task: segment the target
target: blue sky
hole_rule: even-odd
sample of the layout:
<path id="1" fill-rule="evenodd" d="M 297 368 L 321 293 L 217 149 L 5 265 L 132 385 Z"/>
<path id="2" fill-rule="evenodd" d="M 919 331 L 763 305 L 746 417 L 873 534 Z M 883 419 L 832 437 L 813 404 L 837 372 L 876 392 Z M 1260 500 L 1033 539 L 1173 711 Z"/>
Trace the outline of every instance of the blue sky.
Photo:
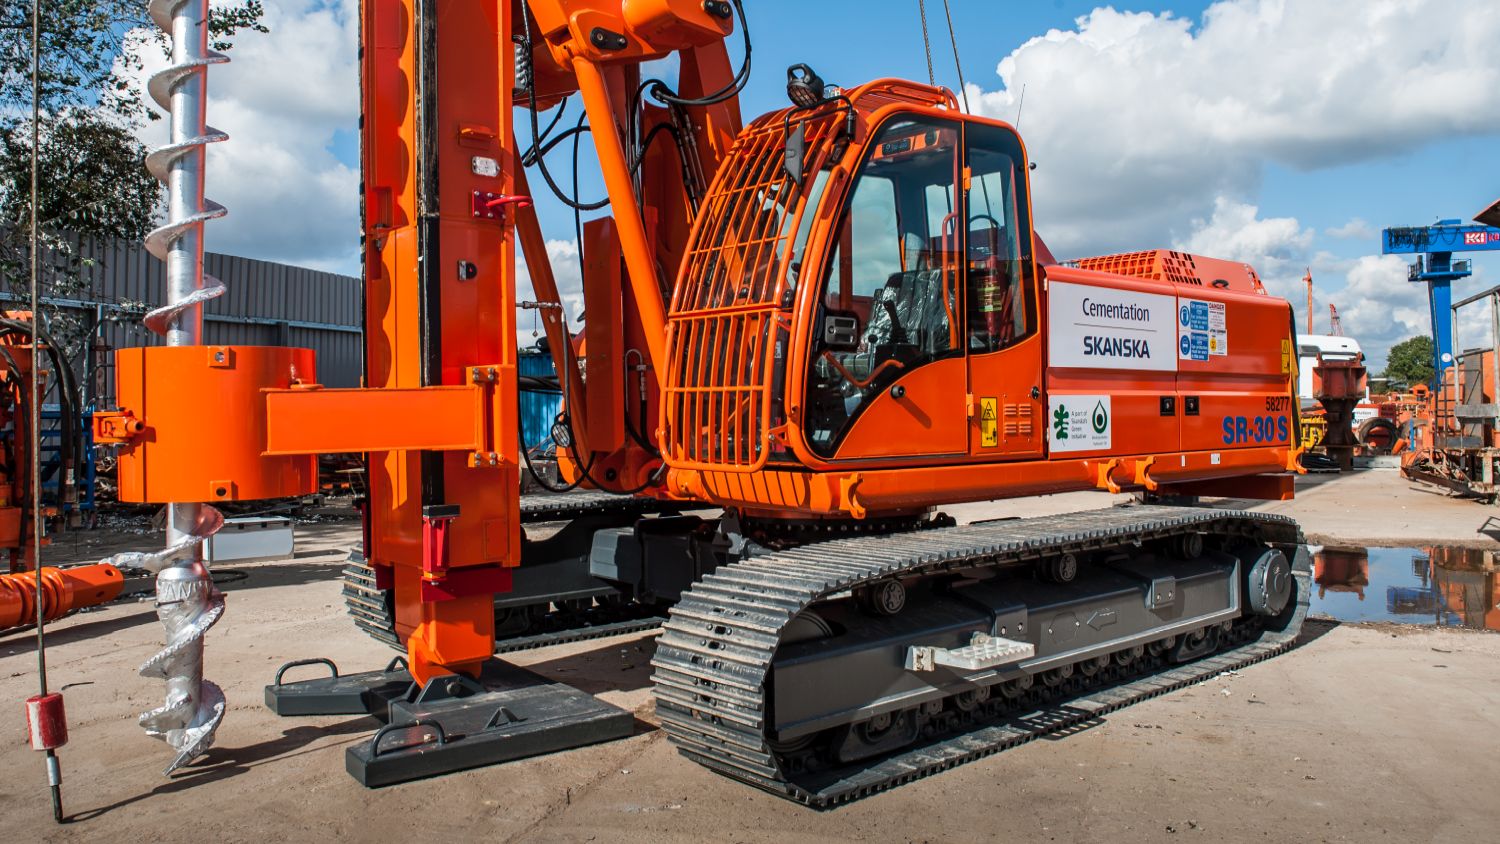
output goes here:
<path id="1" fill-rule="evenodd" d="M 949 0 L 974 110 L 1012 120 L 1022 87 L 1027 93 L 1020 129 L 1038 166 L 1033 185 L 1037 229 L 1062 258 L 1152 246 L 1180 248 L 1252 263 L 1273 290 L 1300 305 L 1303 268 L 1313 267 L 1320 330 L 1331 299 L 1378 367 L 1389 345 L 1427 326 L 1424 296 L 1405 281 L 1401 260 L 1379 258 L 1379 228 L 1469 217 L 1500 195 L 1500 19 L 1493 0 L 1243 0 L 1101 4 L 1060 0 Z M 209 194 L 230 207 L 230 219 L 209 226 L 209 248 L 345 272 L 357 271 L 357 82 L 354 76 L 356 0 L 266 0 L 270 36 L 241 37 L 231 64 L 211 72 L 209 120 L 233 136 L 210 151 Z M 745 0 L 754 44 L 754 72 L 742 102 L 747 118 L 784 105 L 784 68 L 808 62 L 829 82 L 851 86 L 878 76 L 927 77 L 916 0 Z M 571 215 L 556 201 L 538 200 L 559 275 L 577 274 Z M 933 62 L 939 83 L 958 87 L 941 0 L 928 0 Z M 1459 287 L 1460 295 L 1500 282 L 1500 255 L 1476 256 L 1477 278 Z M 583 195 L 601 196 L 597 178 L 585 176 Z M 565 172 L 568 152 L 560 147 L 554 159 Z"/>

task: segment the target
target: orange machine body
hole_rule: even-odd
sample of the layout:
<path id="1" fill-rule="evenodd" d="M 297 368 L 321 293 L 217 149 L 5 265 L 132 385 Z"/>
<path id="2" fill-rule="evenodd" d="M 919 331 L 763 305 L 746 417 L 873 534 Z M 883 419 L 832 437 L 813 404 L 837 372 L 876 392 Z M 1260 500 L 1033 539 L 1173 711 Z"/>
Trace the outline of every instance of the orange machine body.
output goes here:
<path id="1" fill-rule="evenodd" d="M 1446 546 L 1433 546 L 1426 549 L 1429 557 L 1428 574 L 1433 589 L 1440 593 L 1443 607 L 1458 616 L 1461 624 L 1466 627 L 1500 631 L 1500 565 L 1493 551 Z"/>
<path id="2" fill-rule="evenodd" d="M 865 517 L 957 502 L 1090 488 L 1212 494 L 1224 478 L 1272 498 L 1291 494 L 1286 471 L 1296 468 L 1297 415 L 1290 307 L 1267 293 L 1248 265 L 1171 252 L 1142 252 L 1056 264 L 1031 231 L 1027 160 L 1020 139 L 1008 124 L 958 114 L 951 93 L 886 79 L 861 87 L 822 107 L 767 114 L 743 133 L 709 193 L 678 277 L 671 311 L 663 441 L 671 493 L 759 513 Z M 783 167 L 783 138 L 798 130 L 805 140 L 805 175 L 797 181 Z"/>

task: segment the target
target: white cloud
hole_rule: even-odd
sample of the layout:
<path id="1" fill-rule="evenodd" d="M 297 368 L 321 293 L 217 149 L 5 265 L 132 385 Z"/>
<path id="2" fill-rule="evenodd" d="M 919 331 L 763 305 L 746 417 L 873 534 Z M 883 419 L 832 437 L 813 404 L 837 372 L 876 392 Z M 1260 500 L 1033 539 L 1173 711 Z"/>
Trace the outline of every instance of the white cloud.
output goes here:
<path id="1" fill-rule="evenodd" d="M 1276 295 L 1296 301 L 1305 269 L 1310 263 L 1310 254 L 1314 233 L 1302 227 L 1296 218 L 1287 217 L 1260 219 L 1256 206 L 1221 197 L 1215 198 L 1212 216 L 1208 220 L 1195 219 L 1192 233 L 1173 244 L 1177 250 L 1250 264 L 1270 290 Z"/>
<path id="2" fill-rule="evenodd" d="M 1396 343 L 1417 335 L 1431 336 L 1432 330 L 1427 285 L 1407 281 L 1408 256 L 1373 255 L 1357 259 L 1348 273 L 1346 288 L 1330 295 L 1337 303 L 1345 332 L 1359 341 L 1373 372 L 1383 368 L 1389 348 Z M 1491 316 L 1487 302 L 1478 302 L 1460 310 L 1454 346 L 1456 350 L 1491 345 Z M 1482 268 L 1477 268 L 1474 276 L 1457 284 L 1452 291 L 1452 300 L 1457 301 L 1488 287 Z"/>
<path id="3" fill-rule="evenodd" d="M 1341 226 L 1328 228 L 1323 233 L 1329 237 L 1348 240 L 1373 241 L 1380 235 L 1375 228 L 1362 218 L 1354 217 Z"/>
<path id="4" fill-rule="evenodd" d="M 581 268 L 576 241 L 554 239 L 546 241 L 546 251 L 563 306 L 564 313 L 574 331 L 579 328 L 579 318 L 583 311 Z M 532 330 L 541 331 L 540 315 L 537 311 L 521 309 L 517 313 L 517 332 L 522 346 L 533 341 Z M 516 287 L 518 303 L 536 300 L 527 265 L 518 248 L 517 253 L 517 278 Z"/>
<path id="5" fill-rule="evenodd" d="M 1348 273 L 1346 287 L 1336 295 L 1345 332 L 1359 340 L 1368 360 L 1377 368 L 1382 367 L 1389 346 L 1414 335 L 1430 334 L 1431 326 L 1425 286 L 1407 282 L 1407 261 L 1401 256 L 1384 255 L 1361 257 Z"/>
<path id="6" fill-rule="evenodd" d="M 207 122 L 229 134 L 229 141 L 208 146 L 205 195 L 229 208 L 229 217 L 206 225 L 206 245 L 211 250 L 355 274 L 359 264 L 358 171 L 340 162 L 330 149 L 338 131 L 353 131 L 358 124 L 359 88 L 357 72 L 358 0 L 267 0 L 265 19 L 270 35 L 241 32 L 226 64 L 210 66 L 208 80 Z M 152 40 L 135 36 L 128 48 L 143 60 L 140 83 L 169 62 Z M 141 139 L 154 148 L 167 140 L 166 119 L 144 126 Z"/>
<path id="7" fill-rule="evenodd" d="M 1022 45 L 998 64 L 1002 90 L 970 93 L 982 113 L 1013 120 L 1023 87 L 1027 96 L 1021 129 L 1038 164 L 1034 186 L 1037 226 L 1060 257 L 1160 244 L 1184 220 L 1209 217 L 1216 197 L 1248 198 L 1254 194 L 1266 162 L 1305 170 L 1392 155 L 1443 137 L 1500 132 L 1500 18 L 1487 0 L 1226 0 L 1209 7 L 1200 23 L 1178 17 L 1100 8 L 1078 19 L 1074 31 L 1053 30 Z"/>

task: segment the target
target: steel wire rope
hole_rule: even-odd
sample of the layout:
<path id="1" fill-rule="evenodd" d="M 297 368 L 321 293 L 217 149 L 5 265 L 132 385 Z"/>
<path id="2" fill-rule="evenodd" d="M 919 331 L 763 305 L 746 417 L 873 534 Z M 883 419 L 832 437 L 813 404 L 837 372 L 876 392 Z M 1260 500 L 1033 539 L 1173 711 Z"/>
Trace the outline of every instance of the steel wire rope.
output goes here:
<path id="1" fill-rule="evenodd" d="M 31 451 L 30 479 L 32 563 L 35 571 L 36 642 L 39 694 L 44 700 L 49 693 L 45 645 L 45 606 L 41 556 L 43 523 L 41 507 L 40 472 L 40 376 L 36 354 L 40 347 L 40 301 L 39 210 L 40 33 L 41 29 L 40 0 L 32 0 L 31 61 L 31 120 L 29 238 L 30 265 L 29 296 L 32 319 L 31 329 L 32 355 L 30 370 L 29 447 Z M 53 746 L 45 749 L 49 790 L 55 823 L 63 821 L 60 762 Z"/>
<path id="2" fill-rule="evenodd" d="M 946 19 L 960 88 L 960 92 L 964 105 L 965 113 L 972 113 L 967 97 L 966 84 L 962 70 L 958 47 L 949 4 L 949 0 L 943 0 Z"/>
<path id="3" fill-rule="evenodd" d="M 922 35 L 926 62 L 930 85 L 936 86 L 935 75 L 932 60 L 928 28 L 927 18 L 925 10 L 925 0 L 918 0 L 919 13 L 921 21 Z"/>

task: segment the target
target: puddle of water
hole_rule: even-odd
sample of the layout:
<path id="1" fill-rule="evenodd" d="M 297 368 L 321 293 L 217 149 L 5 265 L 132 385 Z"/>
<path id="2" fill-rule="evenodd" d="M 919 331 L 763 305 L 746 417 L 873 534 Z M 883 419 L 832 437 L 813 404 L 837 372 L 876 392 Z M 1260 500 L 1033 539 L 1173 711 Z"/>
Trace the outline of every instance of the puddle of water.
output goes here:
<path id="1" fill-rule="evenodd" d="M 1311 603 L 1311 614 L 1346 621 L 1383 621 L 1477 629 L 1500 630 L 1500 552 L 1442 546 L 1414 548 L 1370 548 L 1326 546 L 1314 555 L 1314 590 Z"/>

